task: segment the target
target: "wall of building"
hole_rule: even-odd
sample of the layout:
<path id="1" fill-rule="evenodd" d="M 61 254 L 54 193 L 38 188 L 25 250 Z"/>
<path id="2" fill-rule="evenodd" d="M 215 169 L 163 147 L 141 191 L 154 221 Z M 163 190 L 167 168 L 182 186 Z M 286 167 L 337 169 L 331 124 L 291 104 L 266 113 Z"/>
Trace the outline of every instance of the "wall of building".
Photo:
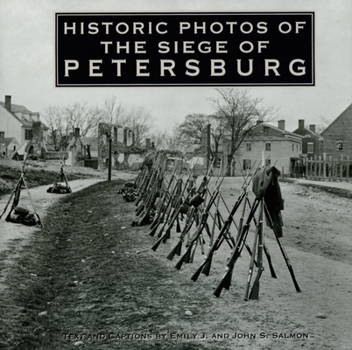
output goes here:
<path id="1" fill-rule="evenodd" d="M 352 137 L 351 139 L 352 131 L 352 107 L 350 106 L 339 118 L 339 119 L 332 123 L 327 130 L 323 134 L 323 149 L 324 153 L 328 156 L 332 155 L 334 159 L 335 158 L 339 158 L 342 154 L 352 156 Z M 337 150 L 337 142 L 342 140 L 342 150 Z"/>
<path id="2" fill-rule="evenodd" d="M 240 175 L 244 165 L 244 159 L 249 160 L 252 168 L 261 166 L 262 152 L 264 149 L 265 160 L 269 159 L 268 164 L 266 165 L 275 166 L 279 170 L 286 175 L 290 174 L 292 170 L 292 163 L 291 158 L 298 158 L 301 152 L 301 142 L 293 140 L 288 140 L 284 139 L 280 140 L 274 139 L 266 139 L 261 141 L 253 140 L 247 140 L 242 143 L 239 149 L 236 153 L 235 175 Z M 251 143 L 251 151 L 246 150 L 247 143 Z M 271 150 L 267 151 L 266 144 L 271 143 Z"/>
<path id="3" fill-rule="evenodd" d="M 21 127 L 22 125 L 20 121 L 19 121 L 9 112 L 2 106 L 0 106 L 0 131 L 6 132 L 5 133 L 5 137 L 13 137 L 22 145 L 24 142 L 24 132 Z"/>

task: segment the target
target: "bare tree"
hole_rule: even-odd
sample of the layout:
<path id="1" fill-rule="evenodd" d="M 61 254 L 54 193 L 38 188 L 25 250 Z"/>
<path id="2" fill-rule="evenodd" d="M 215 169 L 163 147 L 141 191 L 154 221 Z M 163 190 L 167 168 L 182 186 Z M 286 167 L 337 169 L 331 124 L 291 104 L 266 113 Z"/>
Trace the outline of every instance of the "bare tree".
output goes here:
<path id="1" fill-rule="evenodd" d="M 75 128 L 79 128 L 82 136 L 86 136 L 90 133 L 93 133 L 102 116 L 101 113 L 97 107 L 90 107 L 85 103 L 81 104 L 76 102 L 75 104 L 61 107 L 57 106 L 50 106 L 44 111 L 43 117 L 49 129 L 49 136 L 47 140 L 48 144 L 52 146 L 56 151 L 60 150 L 64 150 L 67 148 L 69 140 L 69 134 L 75 131 Z"/>
<path id="2" fill-rule="evenodd" d="M 144 107 L 140 106 L 133 106 L 127 109 L 126 109 L 124 114 L 120 116 L 119 124 L 124 128 L 128 128 L 134 133 L 135 137 L 135 145 L 140 146 L 142 141 L 147 135 L 150 130 L 154 124 L 154 121 L 150 113 L 151 112 L 146 111 Z"/>
<path id="3" fill-rule="evenodd" d="M 116 124 L 114 125 L 118 125 L 120 124 L 120 120 L 124 114 L 125 113 L 125 109 L 122 105 L 117 103 L 116 98 L 116 96 L 111 96 L 109 99 L 105 100 L 103 109 L 101 109 L 101 121 L 103 121 L 110 124 L 111 125 Z"/>
<path id="4" fill-rule="evenodd" d="M 250 97 L 248 90 L 228 89 L 216 89 L 220 96 L 211 100 L 216 109 L 216 115 L 218 119 L 222 121 L 223 125 L 226 129 L 225 137 L 229 139 L 230 146 L 229 149 L 229 162 L 231 162 L 237 149 L 238 149 L 246 136 L 258 123 L 270 120 L 274 111 L 272 107 L 262 107 L 262 99 Z"/>
<path id="5" fill-rule="evenodd" d="M 50 106 L 44 111 L 43 118 L 47 125 L 49 129 L 49 136 L 46 141 L 51 146 L 57 151 L 67 148 L 67 137 L 69 133 L 69 127 L 66 121 L 63 117 L 62 110 L 59 106 Z"/>
<path id="6" fill-rule="evenodd" d="M 175 130 L 171 133 L 166 131 L 157 131 L 151 134 L 150 135 L 150 136 L 154 143 L 156 151 L 157 150 L 164 150 L 174 152 L 184 152 L 187 147 L 181 139 Z"/>
<path id="7" fill-rule="evenodd" d="M 70 130 L 74 131 L 76 128 L 80 128 L 80 134 L 83 136 L 87 136 L 87 134 L 95 128 L 102 118 L 101 111 L 96 107 L 92 107 L 88 106 L 87 102 L 83 103 L 84 104 L 77 103 L 62 108 L 63 116 L 64 119 L 68 125 Z"/>

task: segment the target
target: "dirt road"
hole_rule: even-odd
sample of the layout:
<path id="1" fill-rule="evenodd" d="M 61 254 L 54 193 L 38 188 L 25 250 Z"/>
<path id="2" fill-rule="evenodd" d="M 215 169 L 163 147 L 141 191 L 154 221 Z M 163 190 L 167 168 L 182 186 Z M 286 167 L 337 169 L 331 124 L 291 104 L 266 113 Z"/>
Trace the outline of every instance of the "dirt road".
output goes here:
<path id="1" fill-rule="evenodd" d="M 197 308 L 196 300 L 188 301 L 188 294 L 194 291 L 200 297 L 199 290 L 204 290 L 210 295 L 224 273 L 230 250 L 226 245 L 220 248 L 214 259 L 211 275 L 205 279 L 203 275 L 196 284 L 190 282 L 190 277 L 204 257 L 200 255 L 192 266 L 184 266 L 178 273 L 193 289 L 184 297 L 188 304 L 180 305 L 190 309 L 194 314 L 193 321 L 185 320 L 182 312 L 164 325 L 158 325 L 158 331 L 164 332 L 181 328 L 191 332 L 201 332 L 207 329 L 232 334 L 257 334 L 255 339 L 234 339 L 228 344 L 235 348 L 272 349 L 333 349 L 346 350 L 351 348 L 352 338 L 350 322 L 352 318 L 352 309 L 350 305 L 352 294 L 352 245 L 350 221 L 351 211 L 351 199 L 337 196 L 331 193 L 310 187 L 301 186 L 295 183 L 281 183 L 282 194 L 285 201 L 285 209 L 282 213 L 284 224 L 284 235 L 281 239 L 291 263 L 302 293 L 296 293 L 291 277 L 277 243 L 269 229 L 265 228 L 266 242 L 272 257 L 278 279 L 271 278 L 267 263 L 261 279 L 261 289 L 259 301 L 244 302 L 243 297 L 244 287 L 248 274 L 248 254 L 243 251 L 243 258 L 238 262 L 230 291 L 226 291 L 214 302 L 215 308 L 208 314 L 203 314 Z M 161 246 L 156 253 L 151 253 L 150 247 L 154 239 L 140 230 L 134 232 L 131 227 L 131 239 L 136 239 L 138 233 L 148 247 L 136 257 L 142 257 L 146 254 L 152 254 L 163 262 L 167 270 L 174 271 L 175 261 L 171 262 L 165 258 L 176 241 L 176 233 L 172 236 L 173 242 Z M 232 208 L 238 196 L 243 180 L 239 178 L 226 178 L 223 183 L 222 194 L 227 206 Z M 47 207 L 61 195 L 48 195 L 45 187 L 30 191 L 36 199 L 37 211 L 43 216 Z M 23 230 L 22 237 L 26 237 L 34 229 L 0 221 L 0 230 L 8 227 L 10 239 Z M 347 183 L 338 183 L 347 191 L 352 191 L 352 185 Z M 284 338 L 299 335 L 307 335 L 307 340 Z M 226 218 L 226 208 L 222 203 L 222 212 Z M 158 286 L 155 286 L 154 299 L 158 292 Z M 128 276 L 132 285 L 134 276 Z M 163 304 L 167 313 L 167 302 Z M 263 338 L 259 337 L 260 333 L 266 334 Z M 88 187 L 89 180 L 83 180 Z M 76 186 L 84 186 L 81 181 Z M 10 226 L 14 232 L 12 236 Z M 5 204 L 3 199 L 0 204 Z"/>
<path id="2" fill-rule="evenodd" d="M 39 229 L 36 227 L 19 224 L 9 223 L 4 221 L 7 211 L 0 221 L 0 251 L 5 250 L 8 240 L 18 238 L 25 238 Z M 51 194 L 46 192 L 49 186 L 39 186 L 41 187 L 31 188 L 29 191 L 31 197 L 36 211 L 42 219 L 45 215 L 46 209 L 53 203 L 63 196 L 67 196 L 70 194 Z M 80 180 L 70 181 L 70 186 L 73 192 L 76 192 L 103 180 L 104 179 L 84 179 Z M 28 209 L 32 210 L 32 205 L 26 190 L 22 189 L 21 191 L 20 204 L 27 207 Z M 3 211 L 10 197 L 9 195 L 1 198 L 0 203 L 1 212 Z M 8 208 L 8 211 L 10 209 L 12 202 L 11 202 Z"/>
<path id="3" fill-rule="evenodd" d="M 0 221 L 0 252 L 5 249 L 7 244 L 10 239 L 25 238 L 37 230 L 37 227 L 31 227 L 20 224 L 9 223 L 4 220 L 6 213 Z M 53 203 L 64 196 L 68 196 L 70 194 L 51 194 L 46 192 L 49 187 L 50 186 L 46 185 L 33 188 L 29 190 L 30 195 L 32 199 L 36 211 L 43 220 L 47 208 Z M 101 177 L 99 178 L 73 180 L 69 182 L 72 192 L 77 192 L 98 182 L 107 180 Z M 21 191 L 20 204 L 32 209 L 32 205 L 26 190 L 22 189 Z M 135 177 L 133 174 L 119 172 L 112 175 L 112 179 L 116 179 L 118 178 L 127 180 Z M 2 213 L 9 199 L 10 195 L 1 197 L 0 202 L 0 212 Z M 9 209 L 11 207 L 12 201 L 8 208 Z"/>

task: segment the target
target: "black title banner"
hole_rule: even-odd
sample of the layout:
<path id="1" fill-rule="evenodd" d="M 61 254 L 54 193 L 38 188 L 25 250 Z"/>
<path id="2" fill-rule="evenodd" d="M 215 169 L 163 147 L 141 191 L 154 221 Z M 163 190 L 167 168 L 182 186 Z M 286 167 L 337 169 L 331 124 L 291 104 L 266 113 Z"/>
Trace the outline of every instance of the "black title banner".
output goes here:
<path id="1" fill-rule="evenodd" d="M 56 13 L 56 87 L 72 86 L 314 86 L 314 13 L 309 12 L 289 13 L 275 12 L 273 13 Z"/>

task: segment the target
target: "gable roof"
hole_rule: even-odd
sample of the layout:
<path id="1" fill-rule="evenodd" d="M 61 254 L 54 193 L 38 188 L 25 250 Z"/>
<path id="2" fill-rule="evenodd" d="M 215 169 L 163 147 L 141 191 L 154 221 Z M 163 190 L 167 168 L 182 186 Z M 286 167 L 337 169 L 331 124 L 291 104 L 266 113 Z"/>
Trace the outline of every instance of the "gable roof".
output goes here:
<path id="1" fill-rule="evenodd" d="M 25 106 L 11 103 L 11 112 L 5 107 L 5 103 L 0 101 L 0 106 L 1 106 L 6 109 L 7 112 L 9 113 L 20 122 L 23 126 L 28 127 L 32 127 L 32 122 L 26 119 L 24 119 L 24 120 L 18 117 L 15 113 L 22 113 L 34 115 L 39 115 L 39 113 L 37 112 L 33 112 L 27 109 Z M 42 128 L 42 129 L 47 130 L 49 129 L 41 120 Z"/>
<path id="2" fill-rule="evenodd" d="M 272 128 L 274 130 L 279 132 L 283 135 L 289 135 L 295 137 L 303 138 L 303 136 L 299 135 L 289 131 L 281 129 L 275 126 L 268 123 L 263 122 L 255 126 L 252 130 L 256 130 L 254 129 L 261 127 L 259 126 L 264 126 Z"/>
<path id="3" fill-rule="evenodd" d="M 330 128 L 333 125 L 348 114 L 350 114 L 352 120 L 352 102 L 335 120 L 321 133 L 322 135 L 326 133 Z"/>
<path id="4" fill-rule="evenodd" d="M 310 134 L 312 136 L 319 138 L 320 136 L 321 135 L 309 129 L 305 128 L 302 129 L 298 128 L 296 129 L 295 129 L 292 133 L 302 136 L 304 136 L 296 132 L 304 130 L 305 134 L 304 137 L 305 135 Z"/>
<path id="5" fill-rule="evenodd" d="M 5 138 L 3 139 L 6 147 L 14 140 L 15 140 L 17 144 L 19 144 L 16 138 L 14 137 L 8 137 L 10 138 Z"/>

